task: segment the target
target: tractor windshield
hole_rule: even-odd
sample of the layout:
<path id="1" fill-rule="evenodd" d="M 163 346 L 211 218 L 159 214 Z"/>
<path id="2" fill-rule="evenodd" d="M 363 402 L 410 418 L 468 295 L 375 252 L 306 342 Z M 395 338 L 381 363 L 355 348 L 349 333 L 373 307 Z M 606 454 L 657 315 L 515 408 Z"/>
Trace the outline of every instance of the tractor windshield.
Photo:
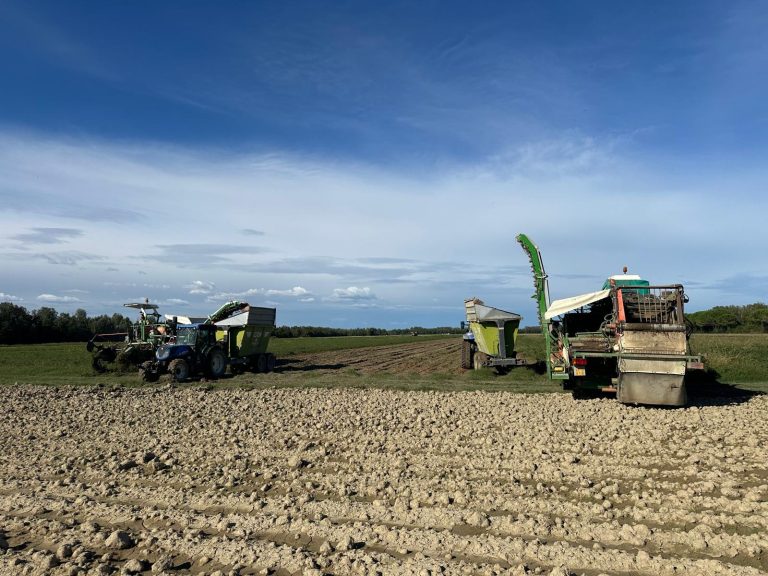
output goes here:
<path id="1" fill-rule="evenodd" d="M 196 327 L 186 326 L 188 327 L 183 327 L 179 326 L 177 330 L 176 344 L 180 344 L 193 345 L 196 343 L 197 333 Z"/>

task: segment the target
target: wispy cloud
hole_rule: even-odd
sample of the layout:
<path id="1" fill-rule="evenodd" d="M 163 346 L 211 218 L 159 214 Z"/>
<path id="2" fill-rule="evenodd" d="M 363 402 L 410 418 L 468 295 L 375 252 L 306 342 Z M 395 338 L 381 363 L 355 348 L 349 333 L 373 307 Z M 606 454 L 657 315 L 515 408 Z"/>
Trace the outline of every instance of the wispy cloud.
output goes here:
<path id="1" fill-rule="evenodd" d="M 81 300 L 75 297 L 71 296 L 66 296 L 50 294 L 41 294 L 37 296 L 37 300 L 44 302 L 53 303 L 74 303 L 81 302 Z"/>
<path id="2" fill-rule="evenodd" d="M 92 254 L 75 251 L 67 251 L 65 252 L 57 252 L 39 253 L 30 256 L 43 260 L 52 265 L 77 266 L 84 263 L 93 262 L 101 262 L 107 258 L 96 254 Z"/>
<path id="3" fill-rule="evenodd" d="M 33 228 L 28 232 L 14 235 L 10 237 L 12 240 L 32 244 L 56 244 L 63 243 L 74 238 L 82 237 L 83 233 L 82 229 L 66 228 L 44 227 Z"/>
<path id="4" fill-rule="evenodd" d="M 765 258 L 753 247 L 768 244 L 768 230 L 761 223 L 768 201 L 761 193 L 768 177 L 759 167 L 725 178 L 706 171 L 666 178 L 666 165 L 643 165 L 642 159 L 629 159 L 626 142 L 565 135 L 559 143 L 548 139 L 513 155 L 509 169 L 499 157 L 470 166 L 430 167 L 417 177 L 364 165 L 284 154 L 243 154 L 165 147 L 150 143 L 141 146 L 67 141 L 0 132 L 0 173 L 14 172 L 17 184 L 51 196 L 60 207 L 71 203 L 67 190 L 79 189 L 95 212 L 111 208 L 141 213 L 141 221 L 72 221 L 32 202 L 21 214 L 0 205 L 0 221 L 8 238 L 40 232 L 39 239 L 67 241 L 65 251 L 22 250 L 9 245 L 0 255 L 12 279 L 3 290 L 31 301 L 44 288 L 57 295 L 70 288 L 94 288 L 88 302 L 124 302 L 137 278 L 161 287 L 164 295 L 181 298 L 204 310 L 212 298 L 278 301 L 286 313 L 324 315 L 323 310 L 351 303 L 460 307 L 463 298 L 475 295 L 533 318 L 528 262 L 513 237 L 524 231 L 540 244 L 555 298 L 589 291 L 623 265 L 660 283 L 689 277 L 693 282 L 745 272 L 758 275 Z M 244 196 L 261 210 L 242 209 Z M 83 234 L 58 234 L 55 230 L 77 230 Z M 105 284 L 105 267 L 114 270 Z"/>
<path id="5" fill-rule="evenodd" d="M 219 244 L 185 244 L 157 245 L 156 248 L 160 250 L 160 254 L 144 254 L 135 258 L 155 261 L 166 264 L 170 264 L 181 267 L 195 267 L 202 268 L 231 263 L 238 257 L 245 255 L 253 256 L 268 251 L 264 247 L 241 245 Z"/>

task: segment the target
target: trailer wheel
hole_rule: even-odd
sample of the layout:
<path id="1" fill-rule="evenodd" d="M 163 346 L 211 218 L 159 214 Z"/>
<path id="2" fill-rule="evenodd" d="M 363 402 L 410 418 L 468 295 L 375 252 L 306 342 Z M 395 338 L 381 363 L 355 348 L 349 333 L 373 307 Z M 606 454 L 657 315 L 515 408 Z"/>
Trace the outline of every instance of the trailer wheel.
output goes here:
<path id="1" fill-rule="evenodd" d="M 276 359 L 274 355 L 275 354 L 269 353 L 267 354 L 266 355 L 266 370 L 267 372 L 271 372 L 275 369 Z"/>
<path id="2" fill-rule="evenodd" d="M 180 382 L 188 379 L 190 374 L 190 369 L 188 363 L 183 359 L 179 358 L 172 361 L 171 362 L 168 367 L 168 371 L 172 377 L 175 381 Z"/>
<path id="3" fill-rule="evenodd" d="M 214 378 L 219 378 L 224 375 L 226 368 L 226 358 L 223 352 L 218 348 L 214 348 L 208 356 L 207 363 L 207 376 Z"/>
<path id="4" fill-rule="evenodd" d="M 472 343 L 467 340 L 462 340 L 461 359 L 461 369 L 471 369 L 473 366 L 473 360 Z"/>
<path id="5" fill-rule="evenodd" d="M 259 354 L 256 359 L 255 368 L 256 368 L 256 372 L 261 373 L 266 372 L 267 368 L 267 359 L 265 354 Z"/>

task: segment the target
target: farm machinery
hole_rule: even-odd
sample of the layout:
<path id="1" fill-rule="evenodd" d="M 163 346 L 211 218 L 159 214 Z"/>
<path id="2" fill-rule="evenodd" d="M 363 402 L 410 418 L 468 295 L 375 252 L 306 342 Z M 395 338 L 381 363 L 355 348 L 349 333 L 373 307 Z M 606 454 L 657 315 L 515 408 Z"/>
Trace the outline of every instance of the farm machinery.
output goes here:
<path id="1" fill-rule="evenodd" d="M 515 347 L 521 316 L 517 314 L 488 306 L 481 300 L 477 298 L 465 299 L 465 311 L 467 322 L 463 323 L 467 330 L 463 337 L 461 359 L 461 367 L 465 369 L 479 369 L 485 367 L 494 367 L 499 374 L 507 373 L 511 368 L 518 366 L 529 365 L 527 361 L 517 357 Z"/>
<path id="2" fill-rule="evenodd" d="M 270 372 L 275 366 L 275 355 L 266 351 L 275 323 L 275 308 L 252 307 L 246 303 L 232 301 L 225 304 L 203 321 L 186 324 L 174 324 L 174 337 L 157 348 L 153 359 L 143 362 L 138 369 L 142 379 L 149 382 L 156 381 L 162 374 L 170 374 L 174 380 L 181 381 L 201 375 L 210 378 L 218 378 L 224 375 L 228 364 L 233 375 L 248 370 L 260 372 Z"/>
<path id="3" fill-rule="evenodd" d="M 168 341 L 172 332 L 170 323 L 161 320 L 157 305 L 147 301 L 139 303 L 125 303 L 124 307 L 139 310 L 139 319 L 129 327 L 128 332 L 95 334 L 86 345 L 87 351 L 92 353 L 92 367 L 97 372 L 102 373 L 108 370 L 108 365 L 115 362 L 123 369 L 136 366 L 152 358 L 158 346 Z"/>
<path id="4" fill-rule="evenodd" d="M 532 266 L 538 315 L 546 347 L 546 365 L 549 378 L 561 382 L 564 388 L 575 390 L 593 390 L 615 393 L 621 403 L 678 406 L 687 404 L 685 381 L 686 370 L 703 370 L 702 357 L 691 354 L 688 342 L 690 332 L 684 316 L 684 305 L 688 299 L 681 284 L 653 285 L 639 276 L 625 273 L 609 277 L 599 291 L 550 302 L 548 280 L 538 247 L 524 234 L 519 234 L 516 238 L 528 256 Z"/>

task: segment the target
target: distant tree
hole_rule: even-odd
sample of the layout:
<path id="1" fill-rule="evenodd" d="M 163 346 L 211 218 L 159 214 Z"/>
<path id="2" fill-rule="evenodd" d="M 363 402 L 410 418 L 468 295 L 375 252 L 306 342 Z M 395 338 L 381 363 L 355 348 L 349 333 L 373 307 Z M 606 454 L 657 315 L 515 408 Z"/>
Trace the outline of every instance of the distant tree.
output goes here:
<path id="1" fill-rule="evenodd" d="M 2 302 L 0 305 L 0 344 L 6 344 L 27 343 L 30 341 L 33 324 L 33 318 L 24 307 L 8 302 Z"/>

